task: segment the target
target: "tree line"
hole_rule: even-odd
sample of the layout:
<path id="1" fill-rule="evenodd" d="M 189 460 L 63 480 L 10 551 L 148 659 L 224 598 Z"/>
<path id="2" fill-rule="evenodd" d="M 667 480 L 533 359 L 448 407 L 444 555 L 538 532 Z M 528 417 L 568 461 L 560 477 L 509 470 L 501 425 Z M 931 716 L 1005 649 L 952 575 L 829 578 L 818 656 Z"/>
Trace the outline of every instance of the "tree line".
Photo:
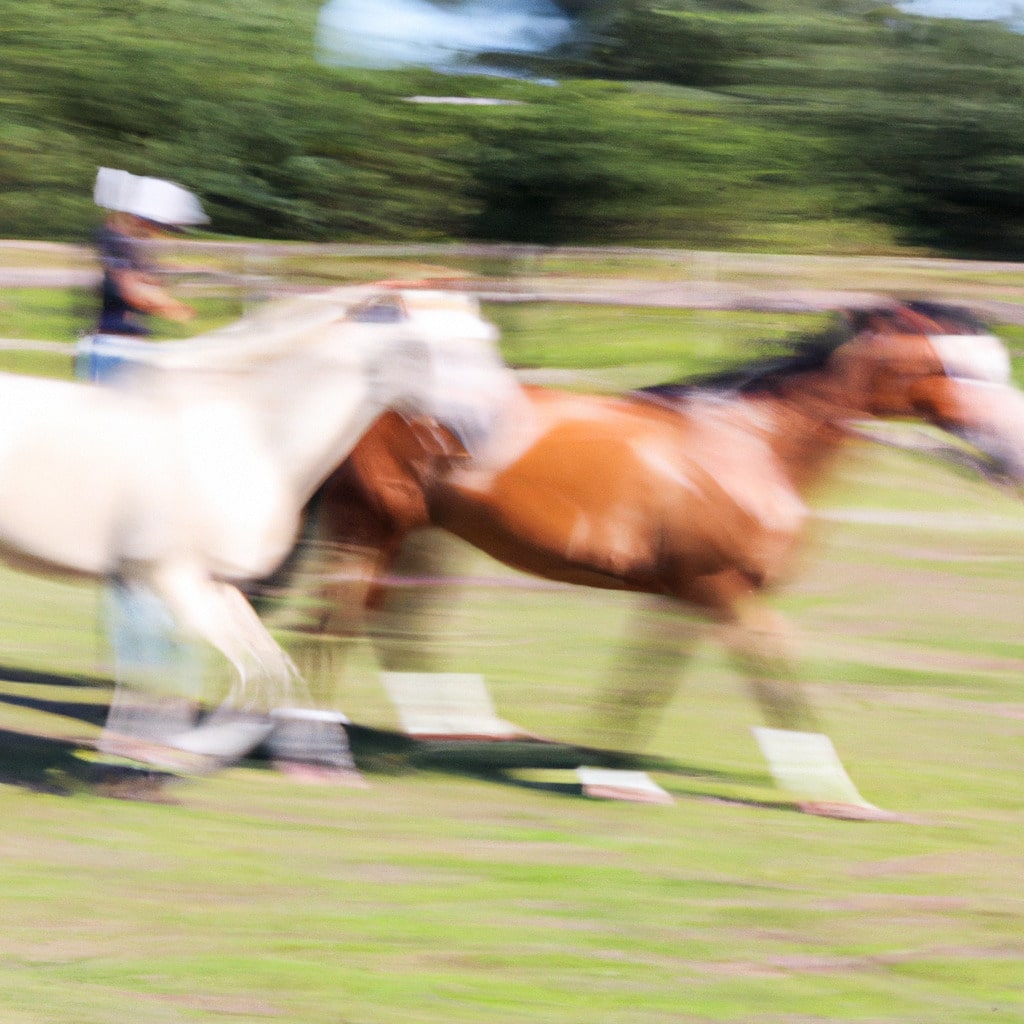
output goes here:
<path id="1" fill-rule="evenodd" d="M 179 180 L 200 194 L 220 235 L 313 241 L 488 240 L 546 244 L 607 243 L 779 251 L 895 252 L 1016 258 L 1024 238 L 1024 137 L 1019 120 L 1024 87 L 1024 38 L 998 25 L 914 17 L 872 0 L 561 0 L 579 27 L 572 41 L 540 57 L 504 59 L 509 77 L 443 74 L 423 68 L 375 72 L 319 62 L 314 41 L 319 0 L 221 0 L 215 5 L 192 0 L 22 0 L 8 9 L 0 26 L 0 222 L 5 237 L 83 239 L 96 221 L 90 190 L 96 167 L 105 164 Z M 411 98 L 452 94 L 505 101 L 495 106 L 413 103 Z"/>

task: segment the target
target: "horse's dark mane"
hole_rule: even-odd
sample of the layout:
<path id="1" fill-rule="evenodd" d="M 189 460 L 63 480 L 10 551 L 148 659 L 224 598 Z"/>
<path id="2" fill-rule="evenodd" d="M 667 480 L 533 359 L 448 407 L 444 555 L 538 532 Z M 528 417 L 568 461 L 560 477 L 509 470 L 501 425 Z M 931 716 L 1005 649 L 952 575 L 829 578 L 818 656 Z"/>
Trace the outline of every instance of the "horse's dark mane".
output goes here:
<path id="1" fill-rule="evenodd" d="M 645 387 L 635 392 L 638 396 L 663 401 L 674 401 L 701 394 L 729 393 L 734 394 L 773 393 L 783 383 L 803 374 L 822 369 L 836 349 L 851 339 L 858 332 L 846 318 L 822 331 L 796 335 L 785 341 L 785 350 L 768 356 L 762 356 L 736 366 L 674 382 Z M 778 340 L 761 342 L 763 347 L 778 346 Z"/>
<path id="2" fill-rule="evenodd" d="M 822 369 L 836 349 L 862 332 L 885 322 L 892 330 L 900 333 L 917 334 L 926 329 L 922 321 L 931 321 L 937 333 L 979 334 L 989 329 L 976 315 L 963 307 L 927 300 L 911 300 L 887 307 L 848 310 L 834 323 L 822 331 L 795 335 L 786 342 L 786 350 L 779 354 L 757 358 L 737 366 L 679 381 L 645 387 L 634 393 L 641 398 L 670 403 L 701 394 L 770 394 L 795 377 Z M 777 347 L 778 341 L 763 341 L 762 347 Z"/>
<path id="3" fill-rule="evenodd" d="M 959 306 L 927 300 L 914 300 L 903 303 L 906 307 L 933 320 L 953 333 L 988 333 L 989 327 L 971 311 Z"/>

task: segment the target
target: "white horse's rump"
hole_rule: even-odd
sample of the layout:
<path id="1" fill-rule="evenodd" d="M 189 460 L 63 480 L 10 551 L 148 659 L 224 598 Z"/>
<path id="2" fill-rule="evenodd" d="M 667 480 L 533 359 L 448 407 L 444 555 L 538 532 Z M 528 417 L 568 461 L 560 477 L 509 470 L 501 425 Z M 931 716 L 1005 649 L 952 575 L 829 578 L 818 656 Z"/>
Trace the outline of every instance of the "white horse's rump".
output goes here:
<path id="1" fill-rule="evenodd" d="M 295 702 L 295 669 L 234 585 L 269 574 L 285 556 L 296 536 L 302 508 L 320 483 L 345 457 L 369 425 L 386 408 L 436 418 L 463 437 L 480 437 L 515 387 L 497 352 L 494 328 L 481 319 L 472 300 L 443 295 L 432 308 L 429 295 L 354 288 L 279 304 L 250 319 L 186 342 L 147 346 L 144 361 L 134 361 L 117 386 L 101 388 L 0 374 L 0 551 L 14 562 L 46 571 L 119 577 L 126 585 L 151 590 L 170 610 L 180 630 L 210 642 L 233 664 L 238 678 L 232 692 L 232 706 L 260 714 Z M 234 741 L 209 750 L 228 758 L 246 752 Z M 181 749 L 206 749 L 189 737 L 178 737 Z"/>

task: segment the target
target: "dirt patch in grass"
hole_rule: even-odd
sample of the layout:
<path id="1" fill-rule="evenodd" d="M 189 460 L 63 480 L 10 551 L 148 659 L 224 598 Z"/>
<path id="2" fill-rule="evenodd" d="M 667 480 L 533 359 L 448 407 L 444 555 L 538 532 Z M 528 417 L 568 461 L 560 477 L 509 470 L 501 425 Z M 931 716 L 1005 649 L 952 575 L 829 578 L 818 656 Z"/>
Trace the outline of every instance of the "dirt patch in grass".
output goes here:
<path id="1" fill-rule="evenodd" d="M 192 994 L 151 994 L 144 994 L 144 999 L 180 1006 L 186 1009 L 192 1009 L 229 1016 L 250 1017 L 280 1017 L 286 1015 L 284 1011 L 263 1000 L 234 995 Z"/>

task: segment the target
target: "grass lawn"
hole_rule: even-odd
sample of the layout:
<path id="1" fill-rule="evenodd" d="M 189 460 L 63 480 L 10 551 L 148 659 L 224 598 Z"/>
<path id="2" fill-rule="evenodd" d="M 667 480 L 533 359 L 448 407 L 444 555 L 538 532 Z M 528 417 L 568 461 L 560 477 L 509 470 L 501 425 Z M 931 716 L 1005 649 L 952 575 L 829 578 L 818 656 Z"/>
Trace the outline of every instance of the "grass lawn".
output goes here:
<path id="1" fill-rule="evenodd" d="M 772 786 L 748 729 L 757 719 L 740 680 L 711 642 L 700 647 L 646 753 L 652 776 L 676 798 L 669 808 L 583 799 L 569 773 L 469 771 L 357 744 L 370 789 L 301 787 L 254 760 L 219 777 L 177 786 L 172 804 L 115 801 L 96 795 L 73 751 L 75 738 L 94 735 L 109 693 L 98 636 L 95 589 L 5 573 L 2 602 L 4 784 L 0 788 L 3 929 L 0 933 L 0 1018 L 9 1023 L 276 1020 L 306 1024 L 434 1022 L 925 1022 L 1015 1020 L 1024 1016 L 1024 900 L 1020 892 L 1024 699 L 1020 699 L 1023 511 L 1014 500 L 919 457 L 866 446 L 855 449 L 833 487 L 820 498 L 821 527 L 792 586 L 778 601 L 799 631 L 805 677 L 830 734 L 865 796 L 910 818 L 901 824 L 851 824 L 800 816 Z M 450 591 L 449 615 L 437 632 L 446 668 L 483 672 L 502 715 L 550 737 L 578 743 L 632 598 L 586 591 L 514 587 L 517 578 L 465 549 L 457 565 L 488 584 Z M 395 723 L 367 643 L 357 641 L 336 687 L 339 702 L 357 723 L 384 729 Z"/>
<path id="2" fill-rule="evenodd" d="M 832 484 L 815 499 L 819 514 L 792 584 L 775 601 L 795 627 L 802 679 L 854 781 L 867 798 L 906 817 L 899 823 L 845 823 L 800 815 L 773 785 L 749 729 L 759 721 L 741 679 L 709 636 L 697 645 L 672 702 L 634 761 L 674 797 L 671 807 L 584 799 L 571 772 L 538 765 L 466 765 L 401 743 L 368 641 L 333 646 L 325 685 L 356 724 L 352 741 L 369 789 L 299 786 L 256 758 L 217 777 L 172 786 L 166 802 L 113 800 L 96 791 L 93 766 L 75 753 L 99 728 L 111 693 L 97 587 L 0 571 L 0 1019 L 6 1024 L 150 1024 L 263 1020 L 294 1024 L 812 1024 L 973 1024 L 1024 1020 L 1024 700 L 1021 696 L 1024 508 L 1017 499 L 923 456 L 864 443 L 853 447 Z M 565 745 L 588 742 L 593 707 L 637 601 L 628 595 L 537 586 L 456 544 L 431 641 L 433 655 L 447 670 L 483 673 L 501 716 Z M 502 309 L 507 354 L 525 363 L 672 376 L 716 359 L 738 342 L 791 328 L 760 315 L 550 309 Z"/>

